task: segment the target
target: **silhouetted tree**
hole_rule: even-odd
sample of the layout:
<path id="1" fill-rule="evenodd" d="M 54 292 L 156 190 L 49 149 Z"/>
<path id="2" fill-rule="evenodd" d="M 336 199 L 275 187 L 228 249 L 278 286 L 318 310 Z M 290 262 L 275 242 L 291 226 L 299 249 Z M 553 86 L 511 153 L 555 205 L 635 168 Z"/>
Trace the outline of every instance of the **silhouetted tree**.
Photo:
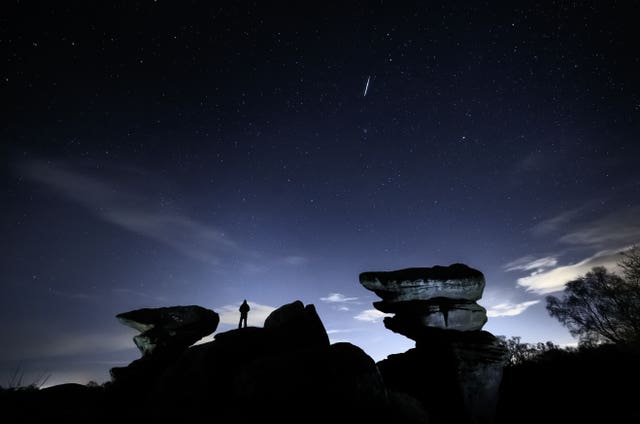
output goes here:
<path id="1" fill-rule="evenodd" d="M 516 366 L 527 362 L 536 360 L 541 355 L 552 350 L 557 350 L 561 348 L 550 341 L 545 343 L 539 342 L 535 344 L 525 343 L 521 342 L 521 337 L 515 336 L 508 338 L 504 336 L 498 336 L 498 338 L 503 345 L 507 348 L 508 357 L 506 365 L 509 366 Z"/>
<path id="2" fill-rule="evenodd" d="M 640 339 L 640 270 L 640 252 L 636 248 L 624 253 L 619 265 L 623 269 L 626 280 L 613 273 L 608 272 L 604 267 L 595 267 L 585 275 L 566 283 L 562 298 L 549 295 L 546 299 L 548 312 L 569 329 L 572 335 L 577 336 L 581 344 L 590 344 L 604 342 L 620 343 Z"/>
<path id="3" fill-rule="evenodd" d="M 618 264 L 622 270 L 627 283 L 636 285 L 636 290 L 640 290 L 640 247 L 634 245 L 630 250 L 621 253 L 622 257 Z"/>

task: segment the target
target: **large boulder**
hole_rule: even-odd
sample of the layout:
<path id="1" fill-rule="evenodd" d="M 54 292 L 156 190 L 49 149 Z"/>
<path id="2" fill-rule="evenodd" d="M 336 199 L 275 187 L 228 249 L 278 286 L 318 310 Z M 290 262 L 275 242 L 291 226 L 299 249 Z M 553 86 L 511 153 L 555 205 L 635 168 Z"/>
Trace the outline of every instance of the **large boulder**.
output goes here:
<path id="1" fill-rule="evenodd" d="M 418 340 L 421 338 L 420 334 L 423 329 L 437 328 L 441 329 L 463 331 L 472 331 L 481 330 L 483 326 L 487 321 L 486 309 L 472 301 L 471 303 L 455 303 L 451 304 L 425 303 L 418 309 L 413 310 L 414 304 L 409 312 L 398 313 L 394 316 L 390 317 L 385 317 L 384 321 L 385 327 L 391 330 L 414 340 Z"/>
<path id="2" fill-rule="evenodd" d="M 414 268 L 385 272 L 365 272 L 360 274 L 360 283 L 366 288 L 374 292 L 383 299 L 383 303 L 392 304 L 398 302 L 414 300 L 430 300 L 440 298 L 455 299 L 471 301 L 476 301 L 481 298 L 485 283 L 484 275 L 479 271 L 462 264 L 453 264 L 449 266 L 441 266 Z"/>
<path id="3" fill-rule="evenodd" d="M 360 282 L 366 288 L 375 292 L 383 300 L 373 303 L 374 307 L 382 312 L 395 314 L 395 316 L 385 318 L 384 322 L 386 327 L 417 341 L 423 328 L 435 328 L 462 331 L 480 331 L 487 320 L 486 310 L 474 301 L 481 298 L 485 283 L 484 275 L 479 271 L 462 264 L 454 264 L 449 266 L 440 266 L 417 268 L 412 268 L 386 272 L 365 272 L 360 274 Z"/>
<path id="4" fill-rule="evenodd" d="M 214 332 L 219 324 L 219 315 L 213 311 L 196 305 L 156 308 L 147 308 L 135 310 L 119 314 L 116 317 L 120 322 L 141 332 L 141 334 L 134 336 L 134 342 L 144 356 L 151 354 L 159 350 L 183 350 L 202 338 Z"/>
<path id="5" fill-rule="evenodd" d="M 155 384 L 157 378 L 190 346 L 202 338 L 214 332 L 219 322 L 219 315 L 213 311 L 196 305 L 156 308 L 145 308 L 119 314 L 115 317 L 125 325 L 142 332 L 134 337 L 134 342 L 142 354 L 142 358 L 135 360 L 125 367 L 113 367 L 110 372 L 113 382 L 130 390 L 143 390 Z"/>
<path id="6" fill-rule="evenodd" d="M 324 347 L 329 346 L 329 339 L 325 328 L 313 304 L 304 305 L 301 301 L 298 300 L 291 303 L 283 305 L 275 310 L 265 319 L 264 326 L 265 330 L 271 331 L 273 339 L 279 339 L 281 343 L 288 344 L 294 344 L 299 347 L 306 346 Z M 291 334 L 296 334 L 296 337 L 290 337 Z"/>

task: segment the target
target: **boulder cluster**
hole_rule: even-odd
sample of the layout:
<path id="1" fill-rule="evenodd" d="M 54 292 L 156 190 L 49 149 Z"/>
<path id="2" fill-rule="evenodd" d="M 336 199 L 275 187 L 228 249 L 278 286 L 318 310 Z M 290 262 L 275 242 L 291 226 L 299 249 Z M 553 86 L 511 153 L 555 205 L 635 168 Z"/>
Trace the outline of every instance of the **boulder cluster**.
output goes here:
<path id="1" fill-rule="evenodd" d="M 222 422 L 251 423 L 261 421 L 284 423 L 350 421 L 417 423 L 426 423 L 426 415 L 417 402 L 389 394 L 373 359 L 358 347 L 349 343 L 331 343 L 314 305 L 295 301 L 275 310 L 265 319 L 263 327 L 250 327 L 217 333 L 212 341 L 189 346 L 187 340 L 211 333 L 218 323 L 217 313 L 195 306 L 176 307 L 133 311 L 118 315 L 119 321 L 144 332 L 133 340 L 144 355 L 124 368 L 112 368 L 112 394 L 120 409 L 127 411 L 128 417 L 161 422 L 212 419 Z"/>

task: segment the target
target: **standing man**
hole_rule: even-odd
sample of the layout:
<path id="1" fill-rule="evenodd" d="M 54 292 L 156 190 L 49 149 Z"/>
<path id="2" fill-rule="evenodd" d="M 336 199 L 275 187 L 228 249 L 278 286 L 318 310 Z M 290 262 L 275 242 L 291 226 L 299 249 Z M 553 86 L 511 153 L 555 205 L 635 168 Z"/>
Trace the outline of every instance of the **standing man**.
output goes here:
<path id="1" fill-rule="evenodd" d="M 244 328 L 248 327 L 247 326 L 247 322 L 248 312 L 250 311 L 250 307 L 245 299 L 239 308 L 240 314 L 240 319 L 238 328 L 242 328 L 244 322 Z"/>

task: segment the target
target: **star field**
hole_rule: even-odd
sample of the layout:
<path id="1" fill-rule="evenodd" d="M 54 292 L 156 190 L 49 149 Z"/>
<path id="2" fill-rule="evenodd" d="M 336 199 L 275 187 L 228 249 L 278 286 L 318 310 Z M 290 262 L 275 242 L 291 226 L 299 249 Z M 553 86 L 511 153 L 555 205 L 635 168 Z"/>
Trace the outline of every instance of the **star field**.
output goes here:
<path id="1" fill-rule="evenodd" d="M 546 314 L 543 295 L 562 289 L 563 282 L 599 264 L 615 269 L 617 252 L 640 240 L 640 142 L 640 56 L 633 43 L 638 37 L 636 5 L 569 2 L 442 2 L 392 2 L 298 5 L 159 0 L 101 4 L 9 2 L 0 20 L 0 113 L 2 266 L 0 316 L 10 324 L 1 336 L 9 348 L 0 355 L 0 385 L 20 360 L 29 373 L 51 372 L 52 382 L 106 380 L 108 368 L 137 358 L 130 331 L 116 322 L 115 314 L 140 307 L 197 304 L 226 313 L 220 331 L 237 323 L 235 306 L 245 298 L 253 305 L 248 325 L 259 325 L 270 309 L 297 299 L 316 305 L 333 341 L 346 340 L 357 344 L 377 360 L 410 347 L 409 341 L 386 330 L 370 304 L 376 299 L 358 284 L 358 272 L 463 262 L 484 272 L 488 285 L 480 302 L 489 312 L 488 331 L 535 341 L 574 342 L 568 332 Z"/>

